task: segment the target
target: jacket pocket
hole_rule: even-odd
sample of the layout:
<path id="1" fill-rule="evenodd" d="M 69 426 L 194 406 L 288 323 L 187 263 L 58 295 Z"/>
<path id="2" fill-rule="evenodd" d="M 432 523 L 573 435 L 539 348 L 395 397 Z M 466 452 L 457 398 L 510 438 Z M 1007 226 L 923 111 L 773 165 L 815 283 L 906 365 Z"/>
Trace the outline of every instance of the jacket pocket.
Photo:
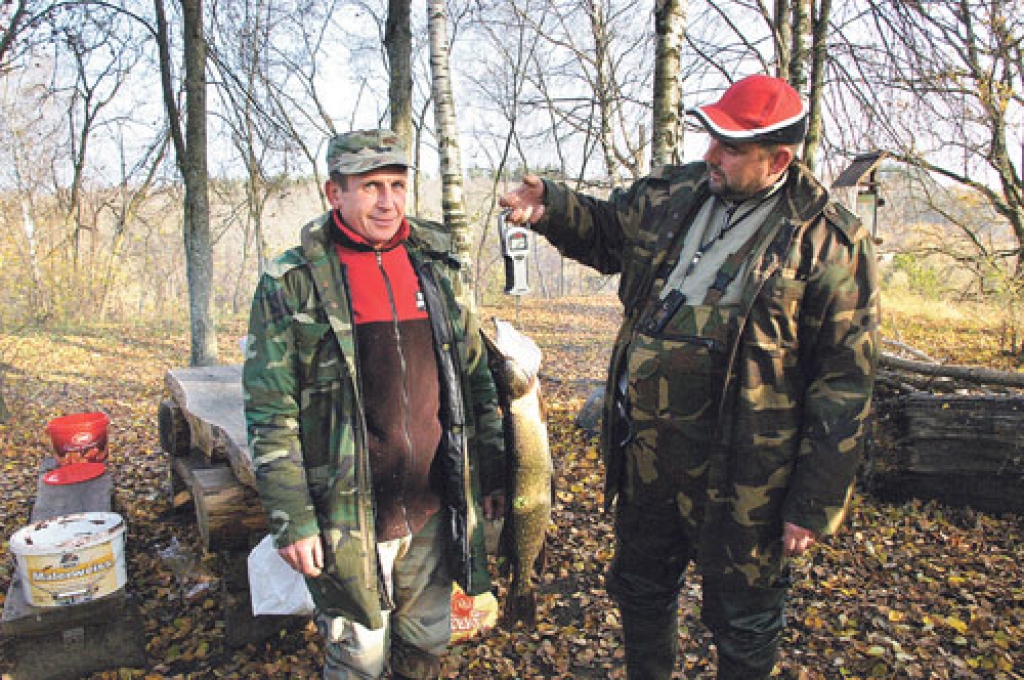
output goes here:
<path id="1" fill-rule="evenodd" d="M 660 387 L 659 371 L 660 359 L 655 342 L 640 336 L 629 351 L 628 362 L 628 383 L 627 392 L 631 410 L 653 415 L 658 415 L 660 408 L 659 397 Z"/>
<path id="2" fill-rule="evenodd" d="M 298 361 L 303 373 L 306 383 L 328 382 L 339 379 L 343 372 L 340 353 L 328 351 L 329 344 L 334 341 L 330 325 L 326 323 L 296 321 L 294 325 L 294 334 Z"/>
<path id="3" fill-rule="evenodd" d="M 799 322 L 806 283 L 783 273 L 779 273 L 770 279 L 762 292 L 763 312 L 752 319 L 750 340 L 765 351 L 776 353 L 797 349 L 799 345 Z"/>

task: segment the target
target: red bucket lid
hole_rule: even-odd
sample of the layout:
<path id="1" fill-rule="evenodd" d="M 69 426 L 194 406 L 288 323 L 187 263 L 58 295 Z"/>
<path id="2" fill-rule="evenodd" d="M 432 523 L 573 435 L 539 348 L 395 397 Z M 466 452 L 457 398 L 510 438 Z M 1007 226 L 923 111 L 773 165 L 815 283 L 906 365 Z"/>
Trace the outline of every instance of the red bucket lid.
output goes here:
<path id="1" fill-rule="evenodd" d="M 101 476 L 106 470 L 105 464 L 101 462 L 80 462 L 59 467 L 44 474 L 43 479 L 44 483 L 52 485 L 68 485 L 91 480 Z"/>

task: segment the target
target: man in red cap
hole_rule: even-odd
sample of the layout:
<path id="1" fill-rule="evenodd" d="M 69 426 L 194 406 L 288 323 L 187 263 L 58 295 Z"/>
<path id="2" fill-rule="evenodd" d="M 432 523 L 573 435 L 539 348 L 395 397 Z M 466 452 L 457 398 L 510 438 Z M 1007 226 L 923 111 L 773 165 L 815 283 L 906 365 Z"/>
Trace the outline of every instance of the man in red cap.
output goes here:
<path id="1" fill-rule="evenodd" d="M 719 680 L 753 680 L 771 675 L 783 631 L 789 560 L 838 529 L 850 497 L 863 446 L 877 360 L 877 294 L 875 260 L 870 236 L 854 215 L 837 204 L 797 158 L 807 128 L 807 107 L 786 81 L 757 74 L 734 83 L 717 102 L 690 110 L 711 136 L 703 162 L 657 168 L 649 176 L 601 201 L 531 175 L 501 201 L 511 222 L 528 223 L 566 255 L 607 274 L 618 273 L 624 320 L 613 350 L 606 391 L 602 438 L 607 471 L 606 503 L 616 505 L 616 552 L 606 583 L 621 610 L 629 679 L 669 680 L 676 665 L 678 638 L 678 596 L 691 561 L 702 577 L 702 617 L 717 643 Z"/>

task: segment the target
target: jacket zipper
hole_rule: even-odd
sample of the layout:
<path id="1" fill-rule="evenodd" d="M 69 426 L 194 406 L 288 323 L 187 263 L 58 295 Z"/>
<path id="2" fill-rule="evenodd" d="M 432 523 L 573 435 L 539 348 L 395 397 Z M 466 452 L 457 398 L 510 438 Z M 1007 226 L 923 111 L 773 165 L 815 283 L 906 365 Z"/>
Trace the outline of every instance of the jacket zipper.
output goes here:
<path id="1" fill-rule="evenodd" d="M 406 446 L 406 460 L 402 467 L 400 485 L 402 503 L 401 507 L 407 531 L 411 534 L 405 502 L 405 496 L 407 488 L 408 472 L 413 454 L 413 445 L 409 422 L 410 406 L 408 372 L 406 359 L 401 339 L 401 330 L 393 288 L 386 269 L 383 263 L 383 257 L 381 251 L 375 251 L 376 260 L 384 281 L 391 310 L 392 324 L 401 371 L 402 385 L 402 429 Z"/>

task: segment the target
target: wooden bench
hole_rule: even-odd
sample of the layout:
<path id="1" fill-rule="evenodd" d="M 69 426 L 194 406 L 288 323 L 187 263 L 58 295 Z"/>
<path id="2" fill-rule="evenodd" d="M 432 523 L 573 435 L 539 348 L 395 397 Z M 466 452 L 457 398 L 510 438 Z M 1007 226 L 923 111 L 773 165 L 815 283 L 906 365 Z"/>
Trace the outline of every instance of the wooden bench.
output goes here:
<path id="1" fill-rule="evenodd" d="M 246 559 L 250 550 L 267 532 L 265 516 L 256 492 L 245 426 L 240 364 L 173 369 L 165 375 L 165 384 L 170 397 L 159 405 L 160 444 L 169 457 L 172 503 L 176 508 L 193 507 L 204 551 L 220 553 L 226 566 L 223 576 L 225 643 L 233 647 L 261 641 L 286 628 L 305 625 L 309 617 L 275 616 L 252 616 Z"/>
<path id="2" fill-rule="evenodd" d="M 4 604 L 2 620 L 2 635 L 12 649 L 15 667 L 11 680 L 47 680 L 76 679 L 95 671 L 125 667 L 141 668 L 146 666 L 145 644 L 139 608 L 126 587 L 95 600 L 59 607 L 38 607 L 29 603 L 25 596 L 20 575 L 16 571 Z M 31 515 L 31 523 L 82 512 L 110 512 L 112 503 L 113 481 L 109 471 L 95 479 L 70 485 L 49 485 L 42 480 L 45 473 L 57 467 L 54 458 L 46 458 L 41 464 L 35 503 Z"/>

